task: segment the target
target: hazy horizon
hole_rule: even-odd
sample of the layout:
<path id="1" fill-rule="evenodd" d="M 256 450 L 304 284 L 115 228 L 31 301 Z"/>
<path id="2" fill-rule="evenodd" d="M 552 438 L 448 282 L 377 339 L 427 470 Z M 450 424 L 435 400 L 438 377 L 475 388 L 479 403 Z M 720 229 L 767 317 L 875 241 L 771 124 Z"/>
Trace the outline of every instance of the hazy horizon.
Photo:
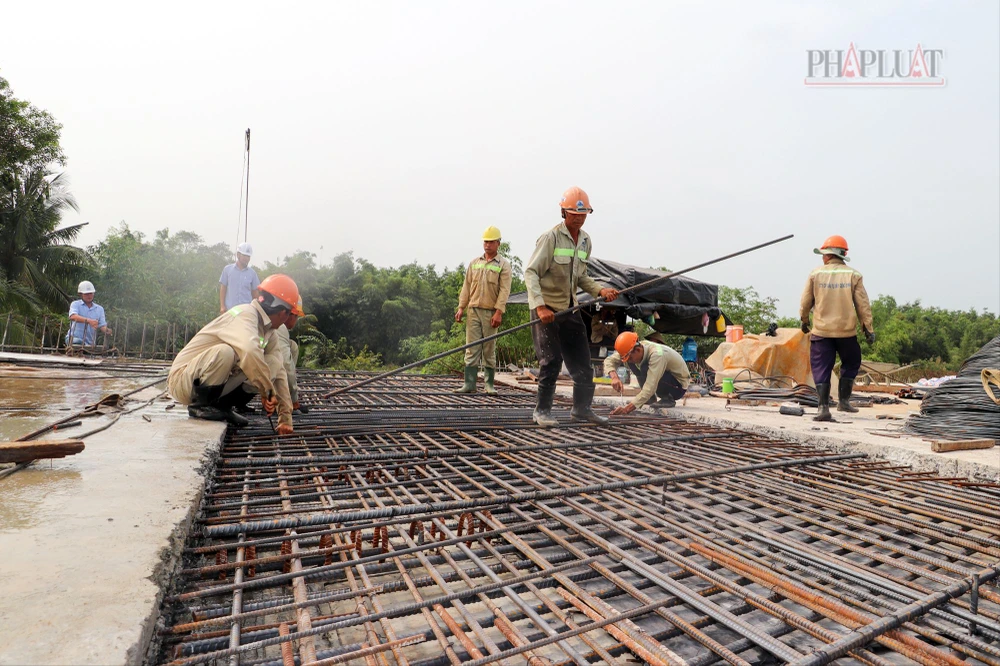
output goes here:
<path id="1" fill-rule="evenodd" d="M 637 265 L 681 268 L 792 232 L 792 241 L 690 274 L 699 280 L 756 290 L 779 299 L 779 315 L 794 316 L 807 273 L 820 262 L 811 250 L 832 233 L 846 236 L 872 299 L 881 294 L 943 308 L 1000 312 L 1000 4 L 963 2 L 773 3 L 469 3 L 451 2 L 294 5 L 173 4 L 169 12 L 123 3 L 55 5 L 44 21 L 44 44 L 28 29 L 6 31 L 0 46 L 0 72 L 18 97 L 52 113 L 62 125 L 70 188 L 81 207 L 63 223 L 89 222 L 78 242 L 91 246 L 122 220 L 151 237 L 159 229 L 195 231 L 207 242 L 236 243 L 244 130 L 252 128 L 249 233 L 257 266 L 306 249 L 325 263 L 346 250 L 381 267 L 417 262 L 443 268 L 465 263 L 481 249 L 481 229 L 496 224 L 517 255 L 527 260 L 539 233 L 559 222 L 557 199 L 570 184 L 587 189 L 596 212 L 584 226 L 593 238 L 595 256 Z M 804 85 L 808 49 L 846 49 L 851 42 L 868 49 L 943 49 L 944 88 L 813 89 Z M 4 10 L 7 26 L 34 25 L 38 13 L 21 4 Z"/>

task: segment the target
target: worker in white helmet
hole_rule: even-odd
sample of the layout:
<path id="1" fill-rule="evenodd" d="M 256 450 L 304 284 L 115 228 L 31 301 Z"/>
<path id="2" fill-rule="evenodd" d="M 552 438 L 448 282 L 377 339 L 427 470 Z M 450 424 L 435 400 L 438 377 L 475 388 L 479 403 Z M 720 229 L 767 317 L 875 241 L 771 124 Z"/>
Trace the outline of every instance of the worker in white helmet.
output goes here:
<path id="1" fill-rule="evenodd" d="M 227 312 L 233 307 L 250 303 L 260 295 L 258 289 L 261 282 L 255 271 L 249 265 L 253 250 L 250 243 L 241 243 L 237 249 L 235 262 L 224 267 L 219 282 L 220 286 L 219 291 L 220 314 Z"/>
<path id="2" fill-rule="evenodd" d="M 69 313 L 70 324 L 65 340 L 67 346 L 93 346 L 96 340 L 96 332 L 99 330 L 108 335 L 112 334 L 112 330 L 107 324 L 104 308 L 94 302 L 96 290 L 92 282 L 86 280 L 79 283 L 78 288 L 79 299 L 73 301 L 70 306 Z"/>

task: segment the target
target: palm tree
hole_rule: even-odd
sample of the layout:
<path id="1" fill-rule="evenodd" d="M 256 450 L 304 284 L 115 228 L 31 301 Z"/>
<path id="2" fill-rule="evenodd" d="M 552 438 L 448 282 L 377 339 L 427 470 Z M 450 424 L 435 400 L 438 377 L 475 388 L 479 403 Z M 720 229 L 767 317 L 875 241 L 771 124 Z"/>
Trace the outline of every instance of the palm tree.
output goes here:
<path id="1" fill-rule="evenodd" d="M 62 214 L 68 209 L 79 210 L 76 201 L 66 188 L 67 183 L 64 174 L 55 175 L 43 170 L 30 170 L 22 178 L 0 179 L 0 305 L 26 312 L 37 310 L 40 306 L 64 310 L 72 293 L 72 283 L 87 262 L 87 256 L 83 249 L 71 245 L 85 224 L 59 228 Z"/>

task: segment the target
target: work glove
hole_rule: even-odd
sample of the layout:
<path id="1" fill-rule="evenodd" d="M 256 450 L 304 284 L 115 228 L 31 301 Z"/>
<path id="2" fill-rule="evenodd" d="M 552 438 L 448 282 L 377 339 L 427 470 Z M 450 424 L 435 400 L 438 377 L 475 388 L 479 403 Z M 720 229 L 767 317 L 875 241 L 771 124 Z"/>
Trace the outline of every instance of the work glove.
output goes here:
<path id="1" fill-rule="evenodd" d="M 874 331 L 869 331 L 865 330 L 864 332 L 865 338 L 868 344 L 872 346 L 875 342 L 876 338 Z"/>
<path id="2" fill-rule="evenodd" d="M 804 334 L 808 334 L 810 332 L 810 328 L 808 322 L 806 321 L 802 321 L 801 330 Z"/>
<path id="3" fill-rule="evenodd" d="M 278 404 L 278 400 L 273 395 L 266 397 L 261 396 L 261 402 L 263 407 L 266 414 L 269 415 L 273 414 L 277 408 Z"/>

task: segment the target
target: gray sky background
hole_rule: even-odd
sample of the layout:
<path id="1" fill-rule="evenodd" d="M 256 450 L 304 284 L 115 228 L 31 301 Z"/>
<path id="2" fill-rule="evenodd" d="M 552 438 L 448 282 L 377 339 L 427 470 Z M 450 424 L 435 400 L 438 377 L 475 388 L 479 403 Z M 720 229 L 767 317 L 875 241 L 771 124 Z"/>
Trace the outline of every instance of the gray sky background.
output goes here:
<path id="1" fill-rule="evenodd" d="M 249 233 L 257 264 L 306 248 L 327 262 L 344 250 L 384 266 L 416 261 L 444 267 L 464 263 L 479 251 L 481 229 L 495 223 L 525 260 L 541 231 L 559 222 L 557 200 L 574 183 L 588 191 L 596 213 L 586 222 L 598 256 L 640 265 L 682 267 L 787 233 L 796 239 L 691 275 L 703 280 L 756 289 L 780 299 L 779 313 L 794 316 L 804 277 L 819 261 L 810 251 L 831 233 L 845 235 L 870 292 L 941 307 L 1000 310 L 1000 6 L 998 2 L 493 2 L 166 3 L 47 2 L 44 15 L 31 3 L 11 3 L 3 9 L 0 72 L 18 95 L 49 111 L 61 122 L 71 184 L 82 210 L 65 222 L 89 221 L 82 244 L 93 244 L 121 220 L 150 235 L 160 228 L 196 231 L 208 241 L 235 244 L 244 129 L 252 127 Z M 943 89 L 812 89 L 804 86 L 807 49 L 846 49 L 851 40 L 860 48 L 944 48 Z"/>

